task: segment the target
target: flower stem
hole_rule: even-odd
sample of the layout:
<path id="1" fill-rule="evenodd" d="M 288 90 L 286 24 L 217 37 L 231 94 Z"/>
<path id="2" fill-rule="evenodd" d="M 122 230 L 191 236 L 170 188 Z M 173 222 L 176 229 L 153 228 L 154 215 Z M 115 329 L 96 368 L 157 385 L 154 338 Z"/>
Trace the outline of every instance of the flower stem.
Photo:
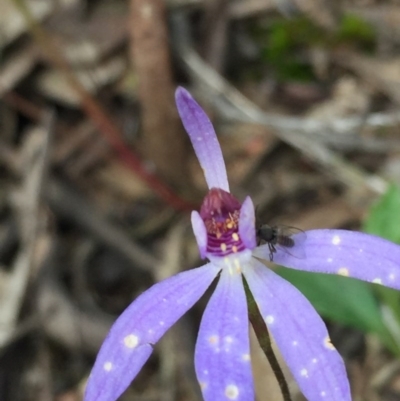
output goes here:
<path id="1" fill-rule="evenodd" d="M 259 342 L 260 346 L 267 358 L 273 371 L 279 385 L 284 401 L 292 401 L 288 385 L 278 361 L 273 351 L 269 332 L 264 320 L 261 315 L 257 305 L 250 291 L 247 282 L 243 278 L 246 295 L 249 315 L 249 319 Z"/>

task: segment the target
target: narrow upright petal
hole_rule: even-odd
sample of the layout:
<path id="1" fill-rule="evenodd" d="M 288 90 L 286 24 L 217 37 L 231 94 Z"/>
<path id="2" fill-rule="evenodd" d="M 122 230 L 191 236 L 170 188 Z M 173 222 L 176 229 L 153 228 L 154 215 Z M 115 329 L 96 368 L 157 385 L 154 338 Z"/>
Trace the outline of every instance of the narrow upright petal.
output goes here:
<path id="1" fill-rule="evenodd" d="M 205 401 L 229 401 L 233 400 L 242 401 L 254 401 L 254 395 L 250 356 L 247 306 L 240 272 L 235 269 L 224 268 L 222 272 L 218 285 L 207 307 L 203 316 L 196 346 L 195 357 L 196 372 Z"/>
<path id="2" fill-rule="evenodd" d="M 193 230 L 198 246 L 201 258 L 204 259 L 206 255 L 207 251 L 208 236 L 206 227 L 204 222 L 200 215 L 197 211 L 192 211 L 191 216 L 191 221 Z"/>
<path id="3" fill-rule="evenodd" d="M 305 271 L 336 274 L 347 276 L 373 283 L 381 284 L 393 288 L 400 289 L 400 246 L 381 238 L 364 233 L 342 230 L 334 230 L 327 229 L 306 231 L 307 238 L 302 246 L 305 248 L 306 258 L 302 259 L 296 258 L 285 252 L 277 252 L 274 256 L 274 262 L 287 267 Z M 256 257 L 266 257 L 268 253 L 268 247 L 260 247 L 253 252 Z"/>
<path id="4" fill-rule="evenodd" d="M 123 313 L 116 321 L 102 346 L 98 355 L 86 389 L 85 401 L 114 401 L 120 396 L 137 374 L 152 352 L 153 346 L 168 329 L 200 298 L 217 275 L 219 269 L 210 263 L 202 267 L 180 273 L 153 286 L 137 298 Z"/>
<path id="5" fill-rule="evenodd" d="M 223 158 L 221 149 L 218 140 L 211 122 L 203 110 L 186 89 L 179 87 L 176 91 L 175 97 L 178 110 L 180 116 L 183 124 L 189 136 L 200 164 L 204 172 L 206 181 L 209 188 L 221 188 L 229 193 L 229 187 L 225 165 Z"/>
<path id="6" fill-rule="evenodd" d="M 252 249 L 256 247 L 256 239 L 255 216 L 255 212 L 253 203 L 250 197 L 246 197 L 246 198 L 242 205 L 240 210 L 239 223 L 239 233 L 240 237 L 245 245 L 247 249 Z"/>
<path id="7" fill-rule="evenodd" d="M 308 401 L 351 401 L 351 394 L 344 364 L 340 356 L 330 341 L 327 330 L 322 320 L 309 302 L 296 288 L 267 268 L 258 261 L 253 259 L 253 266 L 245 269 L 244 274 L 253 295 L 262 315 L 286 362 L 304 395 Z"/>

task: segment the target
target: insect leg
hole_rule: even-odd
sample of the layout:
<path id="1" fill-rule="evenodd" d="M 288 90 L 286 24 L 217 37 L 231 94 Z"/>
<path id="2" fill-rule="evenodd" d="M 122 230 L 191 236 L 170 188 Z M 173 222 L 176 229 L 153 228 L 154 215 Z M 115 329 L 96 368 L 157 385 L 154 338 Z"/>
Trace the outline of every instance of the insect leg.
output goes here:
<path id="1" fill-rule="evenodd" d="M 271 242 L 268 242 L 268 246 L 270 253 L 269 252 L 269 256 L 271 263 L 273 260 L 273 253 L 277 252 L 276 251 L 276 247 L 275 249 L 274 243 L 273 245 Z"/>

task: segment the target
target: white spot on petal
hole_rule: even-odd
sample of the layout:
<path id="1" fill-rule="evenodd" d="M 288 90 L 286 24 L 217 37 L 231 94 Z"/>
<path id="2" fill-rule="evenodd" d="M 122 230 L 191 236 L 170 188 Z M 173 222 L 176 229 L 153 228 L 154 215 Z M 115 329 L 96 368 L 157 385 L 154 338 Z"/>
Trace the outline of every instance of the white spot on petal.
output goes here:
<path id="1" fill-rule="evenodd" d="M 378 278 L 376 278 L 372 280 L 372 283 L 379 284 L 383 285 L 382 284 L 382 279 Z"/>
<path id="2" fill-rule="evenodd" d="M 391 280 L 391 281 L 395 280 L 396 277 L 395 274 L 391 273 L 389 276 L 389 280 Z"/>
<path id="3" fill-rule="evenodd" d="M 321 397 L 325 397 L 326 396 L 326 392 L 324 391 L 323 391 L 320 393 Z"/>
<path id="4" fill-rule="evenodd" d="M 230 336 L 226 336 L 224 339 L 225 342 L 227 343 L 231 343 L 233 342 L 233 338 Z"/>
<path id="5" fill-rule="evenodd" d="M 308 373 L 307 369 L 302 369 L 300 372 L 301 376 L 306 377 L 308 377 Z"/>
<path id="6" fill-rule="evenodd" d="M 332 244 L 335 245 L 339 245 L 341 241 L 340 237 L 337 235 L 335 235 L 332 239 Z"/>
<path id="7" fill-rule="evenodd" d="M 328 259 L 327 257 L 327 262 L 330 263 L 332 263 L 333 260 L 330 256 Z"/>
<path id="8" fill-rule="evenodd" d="M 343 276 L 348 277 L 350 275 L 349 270 L 345 267 L 341 267 L 337 272 L 337 274 Z"/>
<path id="9" fill-rule="evenodd" d="M 362 253 L 363 251 L 363 249 L 361 248 L 359 248 L 359 252 Z"/>
<path id="10" fill-rule="evenodd" d="M 125 346 L 132 349 L 136 347 L 139 343 L 139 339 L 138 336 L 131 334 L 127 336 L 123 339 Z"/>
<path id="11" fill-rule="evenodd" d="M 207 386 L 207 383 L 203 381 L 200 381 L 199 383 L 201 390 L 205 390 Z"/>
<path id="12" fill-rule="evenodd" d="M 233 400 L 237 399 L 239 394 L 239 390 L 237 386 L 235 385 L 228 385 L 225 389 L 225 394 L 228 399 Z"/>
<path id="13" fill-rule="evenodd" d="M 318 361 L 318 359 L 317 358 L 313 358 L 312 361 L 315 365 Z"/>
<path id="14" fill-rule="evenodd" d="M 245 361 L 250 361 L 250 354 L 246 354 L 248 353 L 242 355 L 242 359 Z"/>
<path id="15" fill-rule="evenodd" d="M 274 321 L 274 316 L 270 315 L 269 315 L 265 317 L 265 322 L 268 324 L 272 324 Z"/>
<path id="16" fill-rule="evenodd" d="M 105 362 L 103 366 L 103 369 L 108 372 L 112 370 L 113 366 L 114 365 L 110 362 Z"/>
<path id="17" fill-rule="evenodd" d="M 298 344 L 298 341 L 294 340 L 296 341 L 292 341 L 292 345 L 295 346 L 299 345 Z"/>

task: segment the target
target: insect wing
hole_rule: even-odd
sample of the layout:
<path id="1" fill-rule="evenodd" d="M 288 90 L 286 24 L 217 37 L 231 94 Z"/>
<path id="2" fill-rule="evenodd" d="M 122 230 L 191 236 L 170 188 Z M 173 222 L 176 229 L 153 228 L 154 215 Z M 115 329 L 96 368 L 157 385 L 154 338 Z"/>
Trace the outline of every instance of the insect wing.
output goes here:
<path id="1" fill-rule="evenodd" d="M 276 246 L 277 249 L 299 259 L 305 259 L 306 257 L 304 243 L 307 237 L 305 232 L 298 228 L 289 226 L 280 225 L 277 226 L 278 234 L 278 240 Z M 287 245 L 288 239 L 293 241 L 293 244 Z"/>

